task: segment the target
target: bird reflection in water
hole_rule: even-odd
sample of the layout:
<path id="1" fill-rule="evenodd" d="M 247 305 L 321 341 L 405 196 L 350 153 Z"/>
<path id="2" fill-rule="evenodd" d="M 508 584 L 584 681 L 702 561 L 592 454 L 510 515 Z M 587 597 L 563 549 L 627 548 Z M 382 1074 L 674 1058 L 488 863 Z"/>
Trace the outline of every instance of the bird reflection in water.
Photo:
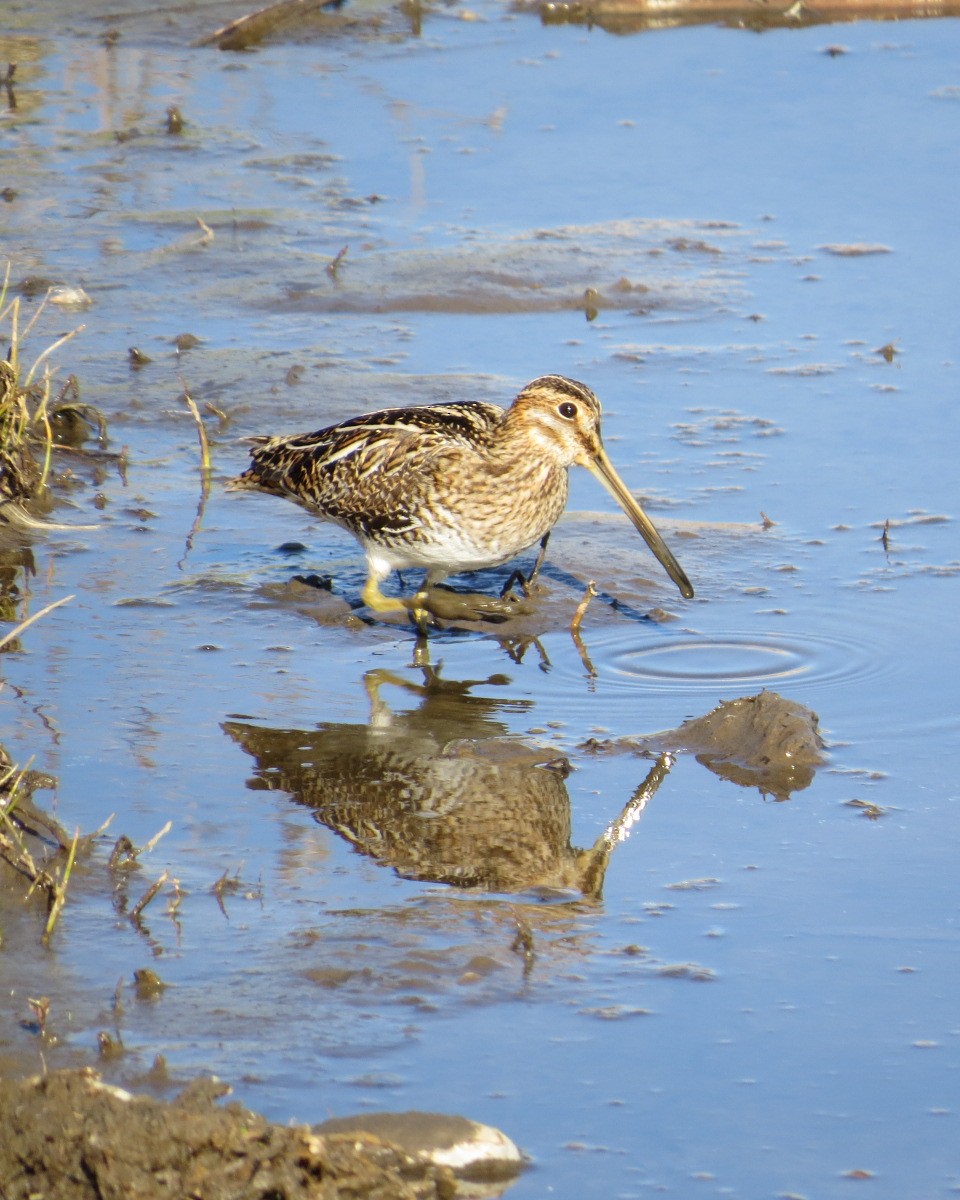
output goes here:
<path id="1" fill-rule="evenodd" d="M 573 892 L 589 899 L 600 899 L 608 859 L 615 845 L 625 838 L 673 764 L 672 754 L 662 754 L 624 807 L 591 848 L 579 849 L 571 845 L 571 808 L 565 780 L 570 768 L 565 758 L 505 736 L 507 729 L 496 713 L 532 707 L 530 701 L 497 699 L 470 694 L 473 687 L 507 683 L 501 675 L 478 681 L 453 682 L 441 679 L 431 666 L 422 666 L 424 684 L 415 684 L 388 671 L 372 671 L 364 678 L 371 704 L 371 720 L 365 724 L 321 723 L 314 730 L 279 729 L 238 721 L 225 722 L 224 729 L 256 762 L 256 772 L 249 787 L 283 791 L 314 811 L 315 818 L 354 847 L 405 878 L 497 892 Z M 419 697 L 417 708 L 395 713 L 379 694 L 384 684 L 394 684 Z"/>

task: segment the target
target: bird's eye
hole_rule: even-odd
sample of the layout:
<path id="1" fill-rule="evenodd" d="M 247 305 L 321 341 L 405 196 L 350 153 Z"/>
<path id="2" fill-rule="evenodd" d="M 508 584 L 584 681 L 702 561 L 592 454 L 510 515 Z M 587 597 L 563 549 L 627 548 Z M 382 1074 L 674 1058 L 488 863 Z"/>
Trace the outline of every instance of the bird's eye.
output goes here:
<path id="1" fill-rule="evenodd" d="M 571 419 L 575 417 L 577 413 L 577 408 L 575 404 L 571 402 L 564 402 L 558 406 L 558 412 L 563 418 Z"/>

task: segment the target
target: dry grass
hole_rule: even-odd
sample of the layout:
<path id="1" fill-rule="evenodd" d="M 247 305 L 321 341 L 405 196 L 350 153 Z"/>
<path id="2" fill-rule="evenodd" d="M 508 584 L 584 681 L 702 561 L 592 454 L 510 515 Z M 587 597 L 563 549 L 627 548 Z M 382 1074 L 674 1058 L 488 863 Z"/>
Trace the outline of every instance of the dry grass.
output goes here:
<path id="1" fill-rule="evenodd" d="M 65 407 L 64 398 L 71 385 L 69 380 L 61 396 L 53 397 L 53 375 L 50 360 L 54 353 L 79 332 L 82 326 L 51 343 L 28 366 L 24 356 L 25 344 L 45 308 L 45 299 L 24 324 L 20 297 L 9 297 L 10 268 L 8 264 L 0 290 L 0 343 L 9 347 L 6 357 L 0 361 L 0 518 L 33 525 L 31 514 L 49 509 L 47 484 L 55 442 L 52 424 L 53 417 Z"/>
<path id="2" fill-rule="evenodd" d="M 13 629 L 0 636 L 0 650 L 9 643 L 17 640 L 23 631 L 46 614 L 63 604 L 70 602 L 75 596 L 69 595 L 49 604 L 21 622 Z"/>
<path id="3" fill-rule="evenodd" d="M 6 862 L 27 884 L 26 899 L 38 890 L 47 898 L 47 917 L 43 938 L 44 943 L 48 943 L 66 900 L 67 891 L 79 844 L 85 849 L 101 831 L 82 840 L 78 830 L 70 837 L 58 822 L 34 807 L 31 795 L 36 788 L 51 786 L 53 782 L 49 777 L 16 766 L 0 745 L 0 863 Z M 0 647 L 17 639 L 24 630 L 46 614 L 74 597 L 68 596 L 45 607 L 0 638 Z"/>
<path id="4" fill-rule="evenodd" d="M 0 865 L 6 864 L 23 883 L 25 900 L 36 892 L 45 897 L 47 912 L 42 941 L 48 945 L 64 906 L 73 869 L 78 856 L 87 855 L 112 821 L 112 816 L 93 834 L 81 835 L 78 828 L 71 836 L 58 821 L 38 808 L 31 799 L 35 788 L 54 786 L 55 781 L 45 775 L 15 766 L 0 746 Z"/>
<path id="5" fill-rule="evenodd" d="M 44 942 L 48 942 L 66 898 L 66 890 L 76 853 L 78 833 L 69 843 L 60 825 L 39 813 L 32 805 L 27 771 L 12 764 L 4 751 L 0 747 L 0 858 L 28 883 L 26 898 L 38 890 L 47 896 L 47 920 L 43 937 Z M 29 834 L 42 843 L 54 842 L 54 852 L 39 862 L 27 843 Z M 61 850 L 68 851 L 66 866 L 58 870 L 53 861 Z"/>

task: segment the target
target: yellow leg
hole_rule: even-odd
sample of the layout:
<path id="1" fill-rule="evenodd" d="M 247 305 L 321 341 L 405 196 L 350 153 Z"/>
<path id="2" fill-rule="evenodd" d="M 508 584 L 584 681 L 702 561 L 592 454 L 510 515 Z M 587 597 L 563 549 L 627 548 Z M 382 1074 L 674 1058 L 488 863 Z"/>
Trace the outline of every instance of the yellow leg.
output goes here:
<path id="1" fill-rule="evenodd" d="M 388 597 L 382 593 L 380 586 L 381 578 L 375 571 L 371 571 L 368 575 L 362 594 L 364 604 L 378 613 L 410 613 L 421 632 L 425 632 L 429 615 L 427 609 L 421 602 L 426 593 L 419 593 L 410 599 Z"/>
<path id="2" fill-rule="evenodd" d="M 372 572 L 367 579 L 362 594 L 362 598 L 365 605 L 377 612 L 385 613 L 390 612 L 409 612 L 409 605 L 402 600 L 385 596 L 380 589 L 380 581 Z"/>

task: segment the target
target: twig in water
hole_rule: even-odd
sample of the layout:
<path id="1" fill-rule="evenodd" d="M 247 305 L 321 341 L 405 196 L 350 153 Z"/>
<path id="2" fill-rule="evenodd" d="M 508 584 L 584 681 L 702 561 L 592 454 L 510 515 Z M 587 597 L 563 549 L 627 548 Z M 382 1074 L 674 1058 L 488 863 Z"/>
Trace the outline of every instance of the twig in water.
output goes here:
<path id="1" fill-rule="evenodd" d="M 172 820 L 168 820 L 162 828 L 142 847 L 138 853 L 139 856 L 149 853 L 170 830 L 172 827 Z"/>
<path id="2" fill-rule="evenodd" d="M 344 260 L 348 252 L 349 247 L 345 245 L 325 267 L 325 271 L 331 278 L 335 280 L 340 267 Z"/>
<path id="3" fill-rule="evenodd" d="M 54 609 L 74 599 L 74 595 L 69 595 L 48 605 L 20 623 L 17 627 L 0 637 L 0 648 L 16 638 L 28 627 Z"/>
<path id="4" fill-rule="evenodd" d="M 27 1002 L 34 1014 L 41 1038 L 46 1038 L 46 1024 L 51 1006 L 51 1001 L 49 997 L 43 996 L 36 998 L 27 998 Z"/>
<path id="5" fill-rule="evenodd" d="M 571 632 L 576 636 L 579 632 L 581 624 L 592 599 L 598 594 L 594 580 L 589 580 L 587 586 L 586 591 L 574 614 L 570 627 Z"/>
<path id="6" fill-rule="evenodd" d="M 138 923 L 140 916 L 144 910 L 154 899 L 168 879 L 169 872 L 165 869 L 157 880 L 151 885 L 140 899 L 130 911 L 130 918 L 133 922 Z"/>
<path id="7" fill-rule="evenodd" d="M 229 877 L 227 868 L 214 884 L 211 889 L 215 896 L 219 907 L 224 916 L 229 918 L 223 898 L 225 893 L 232 893 L 240 890 L 242 885 L 239 877 L 240 867 L 238 867 L 233 877 Z"/>
<path id="8" fill-rule="evenodd" d="M 112 870 L 133 868 L 138 865 L 137 860 L 143 855 L 151 851 L 158 843 L 172 828 L 172 821 L 168 820 L 165 824 L 151 839 L 138 849 L 127 835 L 123 834 L 119 836 L 108 859 L 108 868 Z M 96 832 L 102 832 L 105 826 Z"/>
<path id="9" fill-rule="evenodd" d="M 528 923 L 516 917 L 516 934 L 511 945 L 510 950 L 522 956 L 524 963 L 523 976 L 528 975 L 532 969 L 536 957 L 536 953 L 533 934 Z"/>
<path id="10" fill-rule="evenodd" d="M 66 897 L 66 892 L 75 859 L 79 835 L 79 829 L 77 827 L 70 848 L 66 864 L 60 880 L 54 882 L 51 893 L 52 901 L 44 933 L 42 939 L 44 943 L 48 942 L 64 905 Z"/>
<path id="11" fill-rule="evenodd" d="M 211 461 L 208 437 L 198 407 L 189 392 L 185 387 L 182 397 L 189 408 L 196 424 L 201 452 L 201 465 L 204 476 L 204 486 L 208 486 L 208 478 L 211 468 Z"/>
<path id="12" fill-rule="evenodd" d="M 14 90 L 14 78 L 17 67 L 17 62 L 8 63 L 6 73 L 0 81 L 0 85 L 5 89 L 7 97 L 8 107 L 11 111 L 16 110 L 17 106 L 16 96 Z"/>
<path id="13" fill-rule="evenodd" d="M 108 860 L 108 869 L 113 870 L 132 867 L 136 865 L 136 859 L 138 852 L 128 835 L 120 835 L 115 843 Z"/>
<path id="14" fill-rule="evenodd" d="M 184 553 L 178 565 L 181 570 L 193 544 L 194 539 L 201 525 L 206 502 L 209 494 L 211 473 L 211 457 L 207 433 L 197 406 L 189 392 L 185 387 L 182 397 L 190 409 L 197 427 L 201 453 L 201 490 L 195 517 L 185 541 Z"/>

